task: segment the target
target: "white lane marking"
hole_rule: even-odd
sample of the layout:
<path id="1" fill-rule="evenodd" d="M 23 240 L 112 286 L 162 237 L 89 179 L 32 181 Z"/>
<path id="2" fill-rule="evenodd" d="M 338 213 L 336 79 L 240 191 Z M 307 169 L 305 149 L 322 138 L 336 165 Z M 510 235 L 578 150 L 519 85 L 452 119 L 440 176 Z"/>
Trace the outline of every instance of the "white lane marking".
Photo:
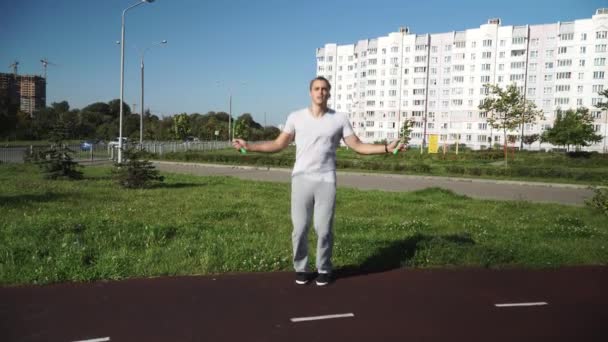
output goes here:
<path id="1" fill-rule="evenodd" d="M 289 319 L 293 322 L 297 322 L 310 321 L 316 320 L 331 319 L 337 318 L 354 317 L 354 313 L 347 313 L 345 314 L 339 314 L 327 315 L 319 316 L 301 317 L 293 318 Z"/>
<path id="2" fill-rule="evenodd" d="M 539 306 L 548 305 L 548 303 L 546 302 L 529 302 L 527 303 L 511 303 L 499 304 L 495 304 L 496 307 L 514 307 L 533 306 Z"/>
<path id="3" fill-rule="evenodd" d="M 75 341 L 73 342 L 101 342 L 110 341 L 110 337 L 102 337 L 104 338 L 99 338 L 83 340 Z"/>

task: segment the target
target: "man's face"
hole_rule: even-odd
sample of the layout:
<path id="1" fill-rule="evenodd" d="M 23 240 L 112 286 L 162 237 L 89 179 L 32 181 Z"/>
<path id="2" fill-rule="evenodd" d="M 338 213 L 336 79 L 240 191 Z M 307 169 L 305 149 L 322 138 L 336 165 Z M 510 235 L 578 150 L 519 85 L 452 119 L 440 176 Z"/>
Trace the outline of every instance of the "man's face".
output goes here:
<path id="1" fill-rule="evenodd" d="M 312 85 L 310 92 L 311 98 L 314 104 L 319 105 L 327 106 L 327 102 L 330 96 L 330 93 L 328 85 L 325 81 L 321 80 L 315 80 Z"/>

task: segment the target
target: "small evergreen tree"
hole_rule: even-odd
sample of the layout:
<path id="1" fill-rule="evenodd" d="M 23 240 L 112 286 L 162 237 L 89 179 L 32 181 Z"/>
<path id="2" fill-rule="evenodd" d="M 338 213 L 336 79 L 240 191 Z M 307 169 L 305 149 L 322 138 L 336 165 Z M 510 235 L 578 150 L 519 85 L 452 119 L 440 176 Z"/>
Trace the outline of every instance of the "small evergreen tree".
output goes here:
<path id="1" fill-rule="evenodd" d="M 146 152 L 142 150 L 137 150 L 132 147 L 123 151 L 124 163 L 116 163 L 113 172 L 114 179 L 119 185 L 125 188 L 148 188 L 161 183 L 164 181 L 164 177 L 159 174 L 159 172 L 152 163 L 145 159 Z"/>
<path id="2" fill-rule="evenodd" d="M 51 131 L 49 139 L 52 143 L 49 148 L 39 152 L 37 156 L 32 156 L 32 160 L 39 166 L 44 175 L 44 178 L 49 179 L 67 178 L 68 179 L 82 179 L 84 174 L 76 169 L 83 167 L 73 160 L 72 155 L 74 151 L 67 147 L 63 142 L 69 134 L 66 124 L 61 116 Z"/>

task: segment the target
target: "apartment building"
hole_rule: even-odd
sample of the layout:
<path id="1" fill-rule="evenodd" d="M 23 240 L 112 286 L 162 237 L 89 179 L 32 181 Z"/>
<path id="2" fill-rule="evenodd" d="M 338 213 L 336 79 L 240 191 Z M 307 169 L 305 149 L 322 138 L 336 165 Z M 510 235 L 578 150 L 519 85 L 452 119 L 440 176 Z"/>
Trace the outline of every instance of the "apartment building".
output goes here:
<path id="1" fill-rule="evenodd" d="M 31 115 L 37 110 L 46 106 L 46 80 L 42 77 L 34 75 L 19 75 L 4 73 L 0 73 L 0 97 L 6 98 L 12 103 L 19 104 L 20 110 Z"/>
<path id="2" fill-rule="evenodd" d="M 478 28 L 437 34 L 413 34 L 406 26 L 385 36 L 345 45 L 327 44 L 316 51 L 317 75 L 327 77 L 332 84 L 331 108 L 348 113 L 355 132 L 365 142 L 396 138 L 403 119 L 411 119 L 415 121 L 410 144 L 415 145 L 427 143 L 429 134 L 438 134 L 442 144 L 461 143 L 475 149 L 487 148 L 492 144 L 503 144 L 503 134 L 487 123 L 487 114 L 477 108 L 487 94 L 486 84 L 496 84 L 503 88 L 513 84 L 544 113 L 544 119 L 524 126 L 524 135 L 539 134 L 552 125 L 557 111 L 584 106 L 590 110 L 595 120 L 594 127 L 604 140 L 586 149 L 592 151 L 606 151 L 608 114 L 594 106 L 602 100 L 597 93 L 608 87 L 608 9 L 598 9 L 591 18 L 541 25 L 503 26 L 500 18 L 492 19 Z M 537 142 L 526 149 L 553 148 L 549 144 Z M 508 134 L 521 136 L 521 130 L 517 129 Z"/>

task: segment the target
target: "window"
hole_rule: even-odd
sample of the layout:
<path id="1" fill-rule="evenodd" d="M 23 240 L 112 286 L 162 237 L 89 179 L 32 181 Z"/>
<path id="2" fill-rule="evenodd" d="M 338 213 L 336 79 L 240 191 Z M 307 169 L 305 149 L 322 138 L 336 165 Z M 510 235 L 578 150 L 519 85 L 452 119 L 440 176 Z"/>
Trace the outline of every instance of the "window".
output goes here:
<path id="1" fill-rule="evenodd" d="M 593 74 L 593 79 L 604 79 L 604 71 L 595 71 Z"/>
<path id="2" fill-rule="evenodd" d="M 555 98 L 555 105 L 565 105 L 569 104 L 569 98 Z"/>
<path id="3" fill-rule="evenodd" d="M 525 37 L 513 37 L 512 40 L 512 44 L 523 44 L 525 41 Z"/>
<path id="4" fill-rule="evenodd" d="M 557 85 L 556 88 L 556 92 L 565 92 L 570 91 L 570 85 Z"/>
<path id="5" fill-rule="evenodd" d="M 491 47 L 492 45 L 492 40 L 490 39 L 485 39 L 487 40 L 483 40 L 483 46 L 486 47 Z"/>
<path id="6" fill-rule="evenodd" d="M 585 54 L 586 52 L 586 48 L 587 47 L 584 46 L 580 47 L 580 52 L 581 54 Z"/>
<path id="7" fill-rule="evenodd" d="M 559 60 L 557 61 L 557 65 L 558 67 L 571 66 L 572 64 L 572 60 L 570 59 L 562 59 L 564 60 Z"/>
<path id="8" fill-rule="evenodd" d="M 490 81 L 490 76 L 481 76 L 481 80 L 480 78 L 481 83 L 489 83 Z"/>
<path id="9" fill-rule="evenodd" d="M 582 59 L 580 60 L 579 61 L 579 66 L 584 67 L 585 65 L 585 61 L 586 60 Z"/>
<path id="10" fill-rule="evenodd" d="M 528 88 L 527 94 L 530 96 L 535 96 L 535 88 Z"/>
<path id="11" fill-rule="evenodd" d="M 571 72 L 560 72 L 556 74 L 556 79 L 570 79 L 571 77 Z"/>
<path id="12" fill-rule="evenodd" d="M 567 53 L 567 47 L 558 47 L 558 54 L 563 54 Z"/>
<path id="13" fill-rule="evenodd" d="M 553 57 L 554 50 L 546 50 L 545 53 L 545 57 L 549 57 L 547 58 Z"/>
<path id="14" fill-rule="evenodd" d="M 530 58 L 537 58 L 538 56 L 538 51 L 536 50 L 534 50 L 530 52 Z"/>
<path id="15" fill-rule="evenodd" d="M 511 50 L 511 55 L 512 57 L 523 56 L 525 55 L 525 50 Z"/>
<path id="16" fill-rule="evenodd" d="M 457 41 L 459 42 L 455 42 L 455 47 L 458 48 L 465 48 L 466 46 L 466 41 Z"/>
<path id="17" fill-rule="evenodd" d="M 510 81 L 519 81 L 524 80 L 524 74 L 514 74 L 510 75 Z"/>
<path id="18" fill-rule="evenodd" d="M 491 69 L 491 64 L 482 64 L 482 71 L 490 71 Z"/>
<path id="19" fill-rule="evenodd" d="M 505 58 L 505 52 L 503 51 L 502 50 L 499 54 L 499 58 Z"/>
<path id="20" fill-rule="evenodd" d="M 565 41 L 573 40 L 574 38 L 574 33 L 568 33 L 564 34 L 561 34 L 560 36 L 560 40 Z"/>
<path id="21" fill-rule="evenodd" d="M 482 52 L 482 57 L 483 59 L 487 59 L 491 58 L 491 52 Z"/>
<path id="22" fill-rule="evenodd" d="M 587 33 L 582 33 L 581 35 L 581 39 L 579 40 L 583 41 L 587 40 Z"/>
<path id="23" fill-rule="evenodd" d="M 487 123 L 478 123 L 478 130 L 486 130 L 487 128 Z"/>
<path id="24" fill-rule="evenodd" d="M 607 50 L 607 45 L 605 44 L 598 44 L 600 45 L 595 45 L 595 52 L 606 52 Z"/>
<path id="25" fill-rule="evenodd" d="M 592 89 L 593 91 L 593 93 L 598 93 L 603 91 L 604 87 L 603 85 L 593 85 Z"/>
<path id="26" fill-rule="evenodd" d="M 545 75 L 544 76 L 544 81 L 552 81 L 553 79 L 553 75 L 549 74 Z"/>
<path id="27" fill-rule="evenodd" d="M 537 63 L 530 63 L 529 66 L 529 70 L 532 71 L 536 71 L 537 67 Z"/>
<path id="28" fill-rule="evenodd" d="M 578 93 L 582 93 L 584 90 L 584 86 L 580 85 L 578 86 L 577 87 L 577 91 Z"/>
<path id="29" fill-rule="evenodd" d="M 553 67 L 553 62 L 549 62 L 545 63 L 545 69 L 552 69 Z"/>
<path id="30" fill-rule="evenodd" d="M 594 65 L 597 66 L 602 66 L 606 65 L 606 58 L 595 58 L 594 61 Z"/>
<path id="31" fill-rule="evenodd" d="M 600 31 L 596 32 L 596 39 L 604 39 L 608 38 L 608 31 Z"/>
<path id="32" fill-rule="evenodd" d="M 536 83 L 537 77 L 536 75 L 530 75 L 529 78 L 529 83 Z"/>
<path id="33" fill-rule="evenodd" d="M 525 62 L 511 62 L 511 69 L 523 69 L 525 66 Z"/>

